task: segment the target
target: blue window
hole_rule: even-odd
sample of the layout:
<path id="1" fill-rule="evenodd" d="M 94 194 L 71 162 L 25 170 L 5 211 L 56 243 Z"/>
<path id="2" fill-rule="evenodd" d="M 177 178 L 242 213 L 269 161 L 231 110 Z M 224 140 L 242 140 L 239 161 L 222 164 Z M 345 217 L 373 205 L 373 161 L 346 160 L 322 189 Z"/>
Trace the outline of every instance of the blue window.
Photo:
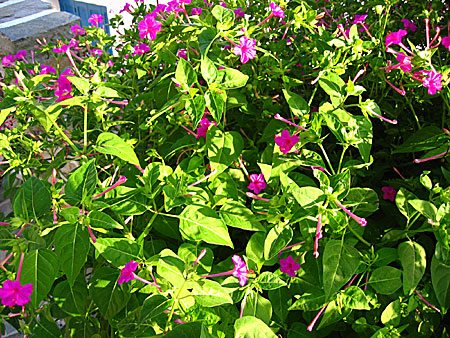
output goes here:
<path id="1" fill-rule="evenodd" d="M 109 23 L 107 11 L 107 7 L 83 2 L 79 1 L 69 0 L 59 0 L 60 4 L 61 10 L 77 15 L 81 18 L 81 26 L 88 26 L 91 24 L 87 21 L 92 14 L 99 14 L 103 16 L 104 25 L 105 24 Z M 110 34 L 109 26 L 105 26 L 100 24 L 105 30 L 107 34 Z"/>

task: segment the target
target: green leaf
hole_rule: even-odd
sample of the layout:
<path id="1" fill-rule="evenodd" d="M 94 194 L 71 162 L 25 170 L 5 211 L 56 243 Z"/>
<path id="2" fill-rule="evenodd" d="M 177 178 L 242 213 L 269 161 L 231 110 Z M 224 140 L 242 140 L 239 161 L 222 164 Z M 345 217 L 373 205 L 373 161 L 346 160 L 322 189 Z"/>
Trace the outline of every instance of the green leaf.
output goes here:
<path id="1" fill-rule="evenodd" d="M 357 147 L 361 156 L 365 163 L 370 163 L 370 155 L 372 143 L 373 133 L 372 122 L 368 117 L 364 116 L 354 116 L 354 118 L 357 122 L 357 136 L 361 141 L 357 143 Z"/>
<path id="2" fill-rule="evenodd" d="M 67 78 L 81 93 L 85 95 L 88 93 L 89 89 L 89 82 L 87 79 L 74 76 L 68 76 Z"/>
<path id="3" fill-rule="evenodd" d="M 345 245 L 343 241 L 337 240 L 330 240 L 326 245 L 324 250 L 323 259 L 325 263 L 323 269 L 323 287 L 327 300 L 340 289 L 344 284 L 348 282 L 355 273 L 361 262 L 359 252 L 354 248 Z"/>
<path id="4" fill-rule="evenodd" d="M 184 273 L 185 267 L 184 261 L 173 252 L 169 249 L 165 249 L 161 251 L 159 259 L 157 264 L 157 268 L 158 274 L 168 281 L 177 288 L 181 288 L 185 281 Z"/>
<path id="5" fill-rule="evenodd" d="M 175 327 L 173 330 L 164 335 L 164 338 L 214 338 L 209 332 L 207 328 L 200 322 L 190 322 Z"/>
<path id="6" fill-rule="evenodd" d="M 319 330 L 323 327 L 325 327 L 333 324 L 338 322 L 339 321 L 343 318 L 349 315 L 351 311 L 351 309 L 347 308 L 341 308 L 341 307 L 337 305 L 337 302 L 333 300 L 333 301 L 329 302 L 323 314 L 322 315 L 322 319 L 317 327 L 317 330 Z"/>
<path id="7" fill-rule="evenodd" d="M 3 109 L 0 109 L 0 126 L 3 125 L 4 122 L 9 115 L 11 113 L 16 110 L 16 107 L 14 106 L 12 107 L 7 108 Z"/>
<path id="8" fill-rule="evenodd" d="M 82 203 L 87 198 L 91 197 L 95 190 L 97 183 L 97 173 L 95 165 L 95 159 L 92 159 L 79 168 L 72 172 L 66 184 L 65 189 L 65 198 L 69 204 L 77 204 Z"/>
<path id="9" fill-rule="evenodd" d="M 311 287 L 308 291 L 300 295 L 300 296 L 287 310 L 315 311 L 321 309 L 326 303 L 326 299 L 325 294 L 323 290 L 317 287 Z"/>
<path id="10" fill-rule="evenodd" d="M 301 96 L 288 90 L 284 89 L 283 88 L 283 92 L 286 100 L 293 114 L 298 117 L 302 117 L 307 114 L 309 113 L 309 106 L 305 99 Z"/>
<path id="11" fill-rule="evenodd" d="M 182 87 L 185 90 L 189 89 L 197 80 L 197 75 L 195 71 L 189 62 L 182 58 L 178 58 L 178 64 L 175 73 L 175 78 L 177 81 Z"/>
<path id="12" fill-rule="evenodd" d="M 411 206 L 425 217 L 434 221 L 436 220 L 437 210 L 437 208 L 431 203 L 427 201 L 418 199 L 412 199 L 414 200 L 409 200 L 408 202 Z"/>
<path id="13" fill-rule="evenodd" d="M 206 307 L 213 307 L 218 306 L 224 304 L 232 304 L 233 301 L 225 288 L 224 288 L 218 283 L 212 280 L 204 279 L 205 280 L 200 280 L 195 283 L 192 292 L 192 294 L 199 305 Z"/>
<path id="14" fill-rule="evenodd" d="M 62 225 L 56 232 L 55 237 L 55 251 L 57 255 L 63 271 L 66 275 L 70 285 L 73 285 L 81 269 L 85 264 L 90 245 L 88 232 L 86 227 L 77 222 L 78 223 Z"/>
<path id="15" fill-rule="evenodd" d="M 227 227 L 220 217 L 218 216 L 214 210 L 206 206 L 198 205 L 188 205 L 179 216 L 180 222 L 179 228 L 181 233 L 186 239 L 196 241 L 202 241 L 213 244 L 229 246 L 229 247 L 233 248 L 233 244 L 229 235 Z"/>
<path id="16" fill-rule="evenodd" d="M 205 99 L 206 105 L 210 112 L 211 112 L 212 116 L 217 123 L 220 123 L 221 120 L 224 112 L 225 112 L 226 101 L 227 97 L 225 92 L 223 91 L 212 90 L 208 90 L 205 95 Z"/>
<path id="17" fill-rule="evenodd" d="M 395 268 L 390 266 L 384 266 L 374 270 L 369 280 L 368 284 L 374 288 L 376 292 L 383 294 L 391 294 L 398 290 L 402 285 L 401 274 L 402 274 L 401 270 Z"/>
<path id="18" fill-rule="evenodd" d="M 405 295 L 411 294 L 416 288 L 418 284 L 422 278 L 424 274 L 426 266 L 426 254 L 424 248 L 417 243 L 410 241 L 399 243 L 398 250 L 398 254 L 403 270 L 403 288 Z"/>
<path id="19" fill-rule="evenodd" d="M 227 68 L 219 71 L 223 76 L 221 81 L 219 85 L 220 88 L 227 89 L 227 90 L 240 88 L 245 86 L 249 78 L 248 76 L 237 70 L 232 68 Z"/>
<path id="20" fill-rule="evenodd" d="M 53 294 L 54 299 L 56 304 L 67 313 L 73 316 L 77 316 L 79 315 L 84 316 L 86 312 L 87 304 L 88 292 L 84 274 L 83 276 L 79 275 L 82 278 L 77 278 L 72 286 L 71 286 L 67 280 L 58 283 L 54 289 Z"/>
<path id="21" fill-rule="evenodd" d="M 396 300 L 387 305 L 385 309 L 381 315 L 381 321 L 384 325 L 388 326 L 392 326 L 397 327 L 400 323 L 401 317 L 402 317 L 400 300 Z"/>
<path id="22" fill-rule="evenodd" d="M 280 174 L 280 180 L 283 187 L 286 191 L 291 193 L 297 202 L 302 208 L 307 209 L 312 208 L 316 206 L 326 198 L 322 190 L 318 188 L 310 186 L 303 186 L 301 187 L 294 182 L 286 173 L 282 172 Z"/>
<path id="23" fill-rule="evenodd" d="M 244 317 L 237 319 L 234 324 L 235 330 L 235 338 L 278 338 L 275 334 L 264 322 L 257 318 L 252 316 L 244 316 Z"/>
<path id="24" fill-rule="evenodd" d="M 288 309 L 292 302 L 292 298 L 291 291 L 284 287 L 273 290 L 268 291 L 268 297 L 272 304 L 274 314 L 280 322 L 284 322 L 288 315 Z"/>
<path id="25" fill-rule="evenodd" d="M 139 161 L 136 155 L 132 146 L 127 143 L 120 137 L 112 133 L 105 132 L 98 135 L 96 146 L 94 146 L 95 150 L 101 153 L 116 156 L 123 160 L 135 165 L 139 166 Z"/>
<path id="26" fill-rule="evenodd" d="M 415 213 L 414 209 L 409 203 L 409 201 L 417 198 L 415 195 L 402 187 L 398 190 L 398 191 L 396 195 L 395 202 L 399 210 L 408 220 L 409 221 L 414 214 Z"/>
<path id="27" fill-rule="evenodd" d="M 97 94 L 102 97 L 108 97 L 117 98 L 121 96 L 119 93 L 119 92 L 112 88 L 105 86 L 100 86 L 96 91 Z"/>
<path id="28" fill-rule="evenodd" d="M 57 338 L 62 337 L 61 332 L 57 325 L 53 320 L 51 321 L 46 318 L 43 315 L 42 318 L 38 321 L 36 326 L 33 330 L 33 336 L 36 337 Z"/>
<path id="29" fill-rule="evenodd" d="M 197 96 L 193 99 L 189 99 L 187 100 L 185 105 L 186 111 L 189 115 L 191 118 L 193 122 L 193 128 L 197 127 L 198 123 L 202 118 L 205 113 L 206 106 L 206 102 L 204 97 L 200 95 L 198 96 Z"/>
<path id="30" fill-rule="evenodd" d="M 431 263 L 431 278 L 434 291 L 444 313 L 445 313 L 450 306 L 450 258 L 445 259 L 439 259 L 435 252 L 433 256 Z"/>
<path id="31" fill-rule="evenodd" d="M 253 291 L 251 291 L 247 296 L 245 304 L 243 311 L 243 316 L 252 316 L 262 320 L 264 323 L 269 324 L 272 316 L 272 306 L 270 301 L 265 298 L 261 295 Z"/>
<path id="32" fill-rule="evenodd" d="M 227 201 L 222 207 L 219 212 L 220 217 L 221 217 L 225 224 L 229 226 L 251 231 L 264 231 L 265 229 L 259 221 L 255 220 L 255 216 L 250 209 L 246 208 L 243 204 L 237 201 Z"/>
<path id="33" fill-rule="evenodd" d="M 277 256 L 281 249 L 285 248 L 291 240 L 293 236 L 293 231 L 290 226 L 286 226 L 282 227 L 276 224 L 268 233 L 264 243 L 264 259 L 269 260 L 274 257 Z"/>
<path id="34" fill-rule="evenodd" d="M 139 247 L 137 243 L 130 239 L 126 238 L 98 238 L 94 245 L 97 251 L 111 264 L 116 267 L 122 267 L 127 263 L 132 260 L 139 260 L 138 254 L 139 252 Z"/>
<path id="35" fill-rule="evenodd" d="M 221 132 L 218 128 L 210 127 L 207 133 L 207 141 L 208 157 L 210 161 L 212 171 L 217 170 L 216 176 L 217 175 L 224 171 L 232 162 L 237 160 L 243 150 L 244 142 L 240 134 L 236 132 Z"/>
<path id="36" fill-rule="evenodd" d="M 203 55 L 202 54 L 201 61 L 201 71 L 202 77 L 206 80 L 209 85 L 215 82 L 218 76 L 218 71 L 214 63 L 207 56 Z"/>
<path id="37" fill-rule="evenodd" d="M 360 310 L 370 310 L 370 308 L 369 301 L 364 292 L 360 287 L 355 286 L 351 286 L 347 288 L 346 288 L 343 293 L 344 294 L 343 305 L 351 309 Z"/>
<path id="38" fill-rule="evenodd" d="M 448 136 L 439 128 L 434 125 L 425 127 L 419 130 L 412 135 L 401 145 L 394 150 L 392 154 L 399 153 L 403 153 L 418 152 L 433 149 L 438 147 L 443 144 L 446 140 Z"/>
<path id="39" fill-rule="evenodd" d="M 278 276 L 271 272 L 267 271 L 266 271 L 261 274 L 260 274 L 256 280 L 256 281 L 261 289 L 266 290 L 274 290 L 282 287 L 286 285 L 286 283 Z"/>
<path id="40" fill-rule="evenodd" d="M 130 293 L 128 290 L 124 290 L 124 287 L 127 287 L 126 284 L 118 285 L 118 279 L 120 275 L 120 270 L 108 267 L 101 267 L 93 271 L 95 272 L 92 277 L 89 290 L 92 299 L 98 307 L 102 315 L 107 319 L 111 318 L 125 307 L 130 297 Z"/>
<path id="41" fill-rule="evenodd" d="M 377 209 L 378 211 L 379 202 L 377 193 L 373 190 L 369 188 L 361 188 L 357 187 L 355 188 L 351 188 L 345 199 L 346 199 L 346 205 L 352 206 L 352 212 L 356 214 L 360 217 L 367 217 L 374 213 Z"/>
<path id="42" fill-rule="evenodd" d="M 171 301 L 162 295 L 156 294 L 152 294 L 144 300 L 141 310 L 140 315 L 140 322 L 149 321 L 154 321 L 158 316 L 163 316 L 165 311 L 169 308 Z"/>
<path id="43" fill-rule="evenodd" d="M 330 72 L 327 74 L 322 76 L 319 81 L 319 84 L 326 93 L 331 96 L 338 97 L 345 95 L 345 82 L 336 74 L 332 72 Z"/>
<path id="44" fill-rule="evenodd" d="M 33 292 L 30 297 L 32 304 L 37 309 L 40 303 L 47 295 L 50 291 L 57 274 L 59 265 L 57 257 L 55 253 L 47 249 L 39 249 L 26 253 L 24 257 L 21 276 L 20 277 L 20 281 L 22 285 L 33 283 Z"/>
<path id="45" fill-rule="evenodd" d="M 91 212 L 90 212 L 88 216 L 87 224 L 89 224 L 92 228 L 113 229 L 123 229 L 123 226 L 106 213 L 95 210 Z"/>
<path id="46" fill-rule="evenodd" d="M 15 216 L 20 217 L 27 220 L 32 219 L 36 220 L 50 210 L 52 204 L 51 200 L 51 196 L 49 191 L 42 181 L 35 177 L 30 177 L 18 190 L 14 199 L 13 208 Z"/>
<path id="47" fill-rule="evenodd" d="M 226 30 L 230 29 L 233 25 L 235 17 L 235 15 L 233 11 L 229 9 L 219 5 L 215 5 L 211 12 L 214 17 L 219 21 L 218 28 L 222 30 Z"/>
<path id="48" fill-rule="evenodd" d="M 213 42 L 216 38 L 217 37 L 215 28 L 210 27 L 204 27 L 198 37 L 199 48 L 202 55 L 207 55 L 208 51 Z"/>

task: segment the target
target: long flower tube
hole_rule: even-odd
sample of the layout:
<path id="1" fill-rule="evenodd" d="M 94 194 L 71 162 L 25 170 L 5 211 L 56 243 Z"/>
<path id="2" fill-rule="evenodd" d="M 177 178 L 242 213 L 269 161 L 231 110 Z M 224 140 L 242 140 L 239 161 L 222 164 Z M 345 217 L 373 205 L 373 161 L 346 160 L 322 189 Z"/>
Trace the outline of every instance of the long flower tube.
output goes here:
<path id="1" fill-rule="evenodd" d="M 127 180 L 128 179 L 124 176 L 121 176 L 117 182 L 113 185 L 104 191 L 97 195 L 93 197 L 92 198 L 92 199 L 96 199 L 101 196 L 114 189 L 118 186 L 126 182 Z"/>
<path id="2" fill-rule="evenodd" d="M 365 227 L 367 224 L 367 220 L 364 218 L 359 217 L 351 212 L 345 207 L 337 200 L 334 200 L 335 203 L 346 213 L 352 218 L 360 225 Z"/>

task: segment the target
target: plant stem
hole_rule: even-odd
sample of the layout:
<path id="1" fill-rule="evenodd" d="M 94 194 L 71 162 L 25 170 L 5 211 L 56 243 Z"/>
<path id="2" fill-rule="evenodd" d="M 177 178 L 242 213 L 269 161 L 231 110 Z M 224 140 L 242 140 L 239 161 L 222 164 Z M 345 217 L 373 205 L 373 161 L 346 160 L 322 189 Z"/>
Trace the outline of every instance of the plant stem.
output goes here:
<path id="1" fill-rule="evenodd" d="M 326 152 L 325 149 L 324 149 L 322 144 L 320 142 L 319 146 L 321 149 L 328 164 L 334 176 L 336 173 L 333 168 Z"/>
<path id="2" fill-rule="evenodd" d="M 366 245 L 370 247 L 372 245 L 364 239 L 363 239 L 361 235 L 360 235 L 349 225 L 348 227 L 349 229 L 356 238 Z"/>
<path id="3" fill-rule="evenodd" d="M 341 154 L 341 155 L 338 167 L 338 173 L 341 173 L 341 169 L 342 163 L 344 156 L 345 153 L 348 147 L 349 146 L 345 145 Z"/>
<path id="4" fill-rule="evenodd" d="M 185 279 L 175 298 L 171 307 L 171 309 L 164 329 L 164 333 L 167 333 L 168 328 L 174 312 L 175 310 L 175 306 L 177 305 L 180 298 L 182 292 L 186 283 L 186 279 Z"/>
<path id="5" fill-rule="evenodd" d="M 87 117 L 88 111 L 88 105 L 86 104 L 84 108 L 84 138 L 83 145 L 84 143 L 83 149 L 83 153 L 86 154 L 87 150 L 87 144 L 88 140 L 87 137 L 88 119 L 88 115 Z"/>

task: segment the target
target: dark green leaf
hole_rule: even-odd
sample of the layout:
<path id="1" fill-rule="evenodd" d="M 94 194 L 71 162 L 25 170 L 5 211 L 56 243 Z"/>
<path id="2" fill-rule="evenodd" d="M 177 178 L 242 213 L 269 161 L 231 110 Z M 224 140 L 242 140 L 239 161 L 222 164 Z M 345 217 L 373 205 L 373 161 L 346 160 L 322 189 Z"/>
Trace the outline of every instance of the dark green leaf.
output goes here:
<path id="1" fill-rule="evenodd" d="M 113 229 L 123 229 L 123 226 L 106 213 L 95 210 L 91 212 L 90 212 L 88 216 L 87 224 L 89 224 L 92 228 Z"/>
<path id="2" fill-rule="evenodd" d="M 288 90 L 284 89 L 283 88 L 283 92 L 286 100 L 293 114 L 298 117 L 302 117 L 307 114 L 309 113 L 309 106 L 305 99 L 301 96 Z"/>
<path id="3" fill-rule="evenodd" d="M 223 221 L 229 226 L 252 231 L 264 231 L 265 229 L 260 222 L 255 220 L 255 216 L 250 209 L 246 208 L 242 203 L 235 201 L 227 201 L 222 207 L 219 212 L 219 214 Z"/>
<path id="4" fill-rule="evenodd" d="M 381 316 L 381 321 L 384 325 L 389 326 L 398 326 L 400 323 L 401 317 L 402 317 L 400 301 L 398 299 L 394 301 L 387 305 Z"/>
<path id="5" fill-rule="evenodd" d="M 274 257 L 278 255 L 281 249 L 285 248 L 291 240 L 293 236 L 293 229 L 289 226 L 282 227 L 276 224 L 268 233 L 264 243 L 264 259 L 269 260 Z"/>
<path id="6" fill-rule="evenodd" d="M 78 204 L 83 202 L 87 198 L 91 197 L 95 190 L 97 183 L 97 173 L 95 165 L 95 159 L 92 159 L 79 168 L 72 172 L 66 184 L 65 189 L 65 197 L 68 203 L 73 204 Z"/>
<path id="7" fill-rule="evenodd" d="M 426 254 L 424 248 L 417 243 L 410 241 L 402 242 L 398 247 L 398 254 L 403 270 L 403 288 L 405 295 L 411 294 L 416 288 L 418 284 L 422 278 L 424 274 L 426 266 Z"/>
<path id="8" fill-rule="evenodd" d="M 57 284 L 53 292 L 55 303 L 59 305 L 64 311 L 73 316 L 77 316 L 79 315 L 84 316 L 86 311 L 87 303 L 88 292 L 85 280 L 84 281 L 85 276 L 80 276 L 71 287 L 68 281 L 63 281 Z"/>
<path id="9" fill-rule="evenodd" d="M 206 105 L 210 112 L 214 120 L 218 123 L 220 123 L 223 115 L 225 111 L 226 103 L 227 98 L 225 90 L 220 91 L 211 89 L 207 91 L 205 95 L 205 99 Z"/>
<path id="10" fill-rule="evenodd" d="M 402 285 L 401 274 L 402 274 L 401 270 L 395 268 L 390 266 L 384 266 L 374 270 L 369 280 L 368 284 L 375 289 L 376 292 L 383 294 L 391 294 L 398 290 Z"/>
<path id="11" fill-rule="evenodd" d="M 269 325 L 272 315 L 272 306 L 270 301 L 265 298 L 261 295 L 253 291 L 247 295 L 245 305 L 243 311 L 243 316 L 252 316 L 257 318 L 261 320 L 268 325 Z"/>
<path id="12" fill-rule="evenodd" d="M 207 134 L 207 141 L 208 157 L 211 163 L 211 170 L 217 170 L 216 174 L 220 174 L 222 172 L 234 161 L 236 161 L 242 152 L 244 144 L 241 135 L 236 132 L 223 132 L 216 128 L 210 127 Z"/>
<path id="13" fill-rule="evenodd" d="M 266 290 L 274 290 L 282 287 L 286 285 L 286 283 L 278 276 L 271 272 L 267 271 L 266 271 L 259 275 L 256 281 L 261 289 Z"/>
<path id="14" fill-rule="evenodd" d="M 418 199 L 412 199 L 414 200 L 409 200 L 408 203 L 416 210 L 420 212 L 423 216 L 434 221 L 436 220 L 437 210 L 437 208 L 431 203 L 427 201 Z"/>
<path id="15" fill-rule="evenodd" d="M 169 308 L 171 301 L 162 295 L 154 294 L 146 298 L 143 303 L 140 314 L 140 322 L 149 321 L 154 321 L 158 316 L 163 316 L 164 312 Z"/>
<path id="16" fill-rule="evenodd" d="M 435 252 L 433 256 L 431 263 L 431 277 L 433 288 L 435 292 L 437 298 L 442 309 L 446 312 L 450 305 L 450 258 L 448 257 L 445 259 L 439 259 Z"/>
<path id="17" fill-rule="evenodd" d="M 247 82 L 249 77 L 241 72 L 235 69 L 231 68 L 227 68 L 219 71 L 221 72 L 219 73 L 223 74 L 222 80 L 219 85 L 220 88 L 227 89 L 227 90 L 240 88 L 245 86 Z"/>
<path id="18" fill-rule="evenodd" d="M 182 58 L 178 58 L 178 63 L 175 74 L 175 78 L 177 81 L 182 87 L 185 90 L 189 89 L 197 80 L 197 76 L 195 71 L 189 62 Z"/>
<path id="19" fill-rule="evenodd" d="M 30 177 L 18 190 L 14 199 L 13 208 L 15 216 L 20 217 L 27 220 L 31 219 L 38 220 L 40 216 L 41 216 L 50 210 L 51 206 L 51 194 L 42 181 L 35 177 Z"/>
<path id="20" fill-rule="evenodd" d="M 200 322 L 190 322 L 175 327 L 172 331 L 163 336 L 166 338 L 214 338 L 209 332 L 207 328 Z"/>

